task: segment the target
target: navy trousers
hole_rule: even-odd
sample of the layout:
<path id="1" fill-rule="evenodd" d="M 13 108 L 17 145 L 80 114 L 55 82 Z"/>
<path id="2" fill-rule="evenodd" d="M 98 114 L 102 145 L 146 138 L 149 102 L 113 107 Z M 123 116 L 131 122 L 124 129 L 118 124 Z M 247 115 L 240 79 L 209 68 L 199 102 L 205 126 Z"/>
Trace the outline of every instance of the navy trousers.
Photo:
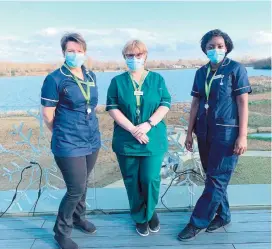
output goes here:
<path id="1" fill-rule="evenodd" d="M 233 172 L 238 161 L 238 156 L 233 154 L 235 140 L 227 141 L 222 141 L 216 140 L 208 141 L 207 139 L 198 137 L 198 144 L 201 161 L 204 169 L 206 173 L 206 178 L 205 187 L 203 192 L 201 196 L 197 202 L 191 217 L 190 223 L 196 227 L 201 228 L 206 228 L 210 223 L 217 213 L 224 221 L 230 221 L 231 217 L 229 208 L 229 204 L 227 194 L 227 187 Z"/>

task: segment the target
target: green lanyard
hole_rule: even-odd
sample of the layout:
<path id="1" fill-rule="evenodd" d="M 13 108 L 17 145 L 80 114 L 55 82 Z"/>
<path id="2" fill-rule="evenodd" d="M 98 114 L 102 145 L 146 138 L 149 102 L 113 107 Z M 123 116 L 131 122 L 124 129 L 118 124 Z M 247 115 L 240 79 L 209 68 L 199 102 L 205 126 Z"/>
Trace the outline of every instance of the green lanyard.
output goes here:
<path id="1" fill-rule="evenodd" d="M 206 100 L 205 109 L 208 110 L 209 106 L 208 102 L 211 89 L 211 86 L 213 82 L 214 78 L 215 74 L 216 76 L 217 69 L 216 71 L 213 75 L 210 81 L 208 83 L 207 80 L 211 70 L 210 65 L 209 68 L 208 68 L 205 82 L 205 86 Z"/>
<path id="2" fill-rule="evenodd" d="M 81 91 L 83 96 L 85 99 L 87 103 L 87 113 L 89 114 L 91 113 L 90 100 L 91 97 L 90 92 L 90 86 L 94 84 L 94 82 L 88 82 L 90 81 L 84 82 L 86 81 L 78 80 L 77 76 L 76 78 L 65 63 L 64 66 L 66 68 L 67 68 L 72 75 L 72 77 L 79 87 Z M 82 85 L 82 84 L 86 84 L 87 88 L 87 92 L 86 93 Z"/>
<path id="3" fill-rule="evenodd" d="M 138 117 L 140 114 L 141 98 L 139 97 L 143 95 L 143 94 L 142 90 L 141 92 L 142 86 L 146 77 L 148 73 L 148 71 L 144 71 L 142 74 L 140 81 L 138 83 L 135 81 L 130 73 L 129 74 L 130 77 L 134 88 L 134 94 L 136 98 L 136 104 L 137 106 L 136 113 Z"/>

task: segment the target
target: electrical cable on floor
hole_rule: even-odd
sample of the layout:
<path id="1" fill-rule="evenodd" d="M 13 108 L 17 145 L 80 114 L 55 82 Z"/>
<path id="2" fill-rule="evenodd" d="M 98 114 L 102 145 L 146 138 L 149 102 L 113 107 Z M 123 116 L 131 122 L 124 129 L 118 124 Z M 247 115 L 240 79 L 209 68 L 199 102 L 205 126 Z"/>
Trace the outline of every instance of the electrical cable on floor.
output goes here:
<path id="1" fill-rule="evenodd" d="M 23 175 L 24 171 L 28 169 L 33 167 L 33 165 L 38 165 L 40 169 L 41 174 L 40 175 L 39 187 L 38 196 L 37 201 L 36 199 L 34 206 L 33 215 L 34 217 L 35 210 L 39 199 L 41 195 L 41 189 L 42 173 L 43 172 L 41 167 L 39 163 L 31 161 L 29 166 L 27 166 L 21 170 L 20 179 L 16 187 L 14 196 L 12 198 L 11 202 L 4 212 L 3 211 L 0 215 L 0 218 L 3 217 L 12 205 L 15 200 L 16 199 L 19 186 L 21 184 L 23 177 Z"/>
<path id="2" fill-rule="evenodd" d="M 163 194 L 160 199 L 162 204 L 169 212 L 173 212 L 172 210 L 167 207 L 163 201 L 164 196 L 165 196 L 175 180 L 181 176 L 183 175 L 192 174 L 198 177 L 202 180 L 204 181 L 204 179 L 201 174 L 200 174 L 197 172 L 193 170 L 189 169 L 190 170 L 187 170 L 179 172 L 178 173 L 171 181 L 167 188 Z"/>
<path id="3" fill-rule="evenodd" d="M 43 175 L 43 171 L 39 163 L 31 161 L 30 164 L 34 165 L 38 165 L 40 170 L 39 186 L 38 196 L 32 208 L 31 209 L 32 211 L 33 208 L 32 216 L 34 216 L 36 209 L 36 207 L 41 195 L 41 184 Z M 30 212 L 31 214 L 31 210 Z"/>

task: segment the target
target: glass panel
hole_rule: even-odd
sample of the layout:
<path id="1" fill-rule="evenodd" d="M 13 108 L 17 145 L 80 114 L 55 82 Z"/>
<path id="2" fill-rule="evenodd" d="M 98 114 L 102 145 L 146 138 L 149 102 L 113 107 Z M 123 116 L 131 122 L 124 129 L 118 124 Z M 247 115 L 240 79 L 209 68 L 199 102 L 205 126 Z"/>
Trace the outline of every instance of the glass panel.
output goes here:
<path id="1" fill-rule="evenodd" d="M 1 129 L 0 144 L 0 168 L 1 172 L 0 191 L 1 196 L 0 210 L 4 211 L 11 201 L 20 178 L 21 171 L 32 162 L 39 163 L 43 170 L 41 185 L 42 195 L 37 206 L 36 212 L 53 212 L 57 211 L 59 203 L 65 192 L 65 185 L 61 175 L 50 150 L 50 132 L 44 127 L 39 110 L 39 99 L 38 94 L 44 77 L 29 77 L 29 81 L 23 87 L 24 77 L 12 78 L 0 78 L 0 85 L 8 80 L 12 81 L 11 87 L 8 92 L 4 91 L 0 92 Z M 190 153 L 183 147 L 188 123 L 190 102 L 181 102 L 172 83 L 175 77 L 186 76 L 189 82 L 193 81 L 195 69 L 190 69 L 185 72 L 177 70 L 160 71 L 169 83 L 169 88 L 175 102 L 166 118 L 168 129 L 169 150 L 165 156 L 161 171 L 161 187 L 158 208 L 167 208 L 172 209 L 193 206 L 203 190 L 205 175 L 200 160 L 196 140 L 194 136 L 194 152 Z M 257 193 L 254 197 L 256 205 L 266 203 L 270 198 L 268 194 L 271 181 L 271 130 L 270 126 L 271 116 L 270 112 L 271 104 L 270 95 L 265 93 L 259 96 L 255 95 L 250 96 L 249 107 L 250 114 L 249 123 L 248 152 L 240 158 L 230 183 L 229 192 L 230 199 L 235 198 L 231 205 L 246 203 L 252 205 L 253 196 L 250 203 L 241 197 L 242 193 L 262 191 L 262 200 Z M 113 122 L 109 115 L 104 111 L 104 106 L 100 106 L 97 111 L 103 144 L 95 168 L 90 177 L 88 185 L 87 206 L 89 210 L 121 210 L 129 208 L 126 192 L 115 155 L 111 149 L 111 143 L 113 128 Z M 15 200 L 8 212 L 26 212 L 33 211 L 38 193 L 40 177 L 40 169 L 38 164 L 31 164 L 32 168 L 26 169 Z M 115 76 L 118 72 L 110 73 L 97 73 L 98 80 L 101 82 L 100 87 L 102 102 L 105 101 L 105 93 L 111 78 Z"/>
<path id="2" fill-rule="evenodd" d="M 269 86 L 271 89 L 269 80 L 264 79 L 262 83 L 258 83 L 260 86 L 257 92 L 262 91 L 267 92 L 260 95 L 254 94 L 249 96 L 249 125 L 248 146 L 248 150 L 244 156 L 240 157 L 238 164 L 236 168 L 230 184 L 271 184 L 271 115 L 271 96 L 269 92 Z M 268 88 L 262 89 L 266 86 Z"/>

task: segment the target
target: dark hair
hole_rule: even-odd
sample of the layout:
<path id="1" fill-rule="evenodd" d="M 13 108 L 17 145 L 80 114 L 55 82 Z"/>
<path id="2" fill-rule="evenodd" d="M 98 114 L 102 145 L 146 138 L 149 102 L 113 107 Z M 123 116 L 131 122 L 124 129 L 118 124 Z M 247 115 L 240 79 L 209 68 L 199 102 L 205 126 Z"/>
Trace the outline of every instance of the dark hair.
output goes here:
<path id="1" fill-rule="evenodd" d="M 233 43 L 231 39 L 227 33 L 225 33 L 218 29 L 216 29 L 208 32 L 202 37 L 201 42 L 201 47 L 202 51 L 206 54 L 206 46 L 209 41 L 214 37 L 219 37 L 219 36 L 223 38 L 227 49 L 227 53 L 226 54 L 230 53 L 233 49 L 234 48 Z"/>
<path id="2" fill-rule="evenodd" d="M 87 47 L 86 43 L 84 39 L 80 34 L 76 33 L 66 33 L 66 35 L 65 33 L 61 39 L 61 46 L 63 53 L 65 52 L 67 43 L 70 41 L 76 42 L 82 46 L 84 51 L 86 51 Z"/>

